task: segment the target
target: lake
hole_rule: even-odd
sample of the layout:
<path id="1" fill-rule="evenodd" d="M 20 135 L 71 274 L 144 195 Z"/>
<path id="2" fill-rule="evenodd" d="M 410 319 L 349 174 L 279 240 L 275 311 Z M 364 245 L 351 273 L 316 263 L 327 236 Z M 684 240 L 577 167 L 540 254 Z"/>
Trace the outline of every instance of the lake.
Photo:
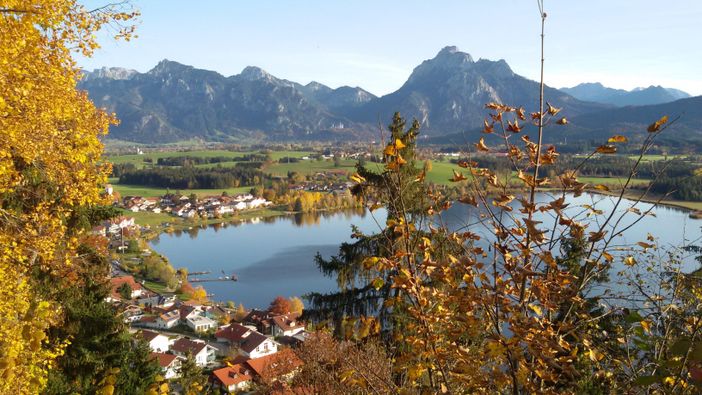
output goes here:
<path id="1" fill-rule="evenodd" d="M 217 277 L 234 273 L 239 281 L 207 282 L 203 284 L 214 300 L 242 303 L 248 308 L 265 307 L 277 296 L 301 296 L 309 292 L 329 292 L 337 289 L 335 280 L 323 276 L 317 268 L 313 258 L 318 253 L 327 258 L 336 254 L 340 243 L 351 240 L 352 226 L 357 226 L 363 233 L 377 232 L 385 222 L 385 213 L 382 209 L 371 213 L 361 209 L 331 213 L 273 217 L 246 223 L 217 225 L 169 234 L 162 234 L 150 244 L 156 251 L 168 257 L 175 268 L 186 267 L 190 272 L 211 271 L 206 277 Z M 648 233 L 658 237 L 660 246 L 679 246 L 685 244 L 702 244 L 702 220 L 690 219 L 688 211 L 662 206 L 655 209 L 656 217 L 646 216 L 617 240 L 617 245 L 625 245 L 645 241 Z M 444 224 L 453 230 L 470 225 L 472 231 L 490 239 L 491 230 L 483 225 L 475 225 L 479 216 L 478 209 L 457 203 L 441 216 Z M 613 198 L 594 194 L 584 194 L 577 198 L 570 196 L 567 200 L 570 204 L 569 213 L 581 212 L 585 203 L 608 213 L 613 207 Z M 640 217 L 631 213 L 620 223 L 620 230 Z M 685 270 L 693 270 L 698 267 L 691 256 L 685 260 Z M 621 212 L 632 206 L 633 202 L 625 200 L 616 211 Z M 554 199 L 546 194 L 540 194 L 537 199 L 543 203 Z M 635 206 L 643 212 L 652 206 L 646 202 Z M 611 272 L 624 269 L 618 262 Z M 537 218 L 546 222 L 549 218 Z"/>

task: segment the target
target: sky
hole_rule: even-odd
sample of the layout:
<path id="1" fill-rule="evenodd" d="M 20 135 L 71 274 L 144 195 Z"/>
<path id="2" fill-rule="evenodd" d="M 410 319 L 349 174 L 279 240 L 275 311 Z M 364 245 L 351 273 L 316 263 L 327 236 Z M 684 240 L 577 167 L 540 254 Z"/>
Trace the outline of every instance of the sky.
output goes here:
<path id="1" fill-rule="evenodd" d="M 273 0 L 132 0 L 133 5 L 142 12 L 135 40 L 119 43 L 102 36 L 102 46 L 91 59 L 78 58 L 78 64 L 85 69 L 117 66 L 146 72 L 164 58 L 227 75 L 239 74 L 246 65 L 258 66 L 277 77 L 305 84 L 314 80 L 335 88 L 342 85 L 359 86 L 379 96 L 395 91 L 406 81 L 413 69 L 424 60 L 432 58 L 445 46 L 454 45 L 475 59 L 506 60 L 514 72 L 538 81 L 540 20 L 536 0 L 436 0 L 432 1 L 404 0 L 299 0 L 295 1 Z M 545 82 L 552 87 L 569 87 L 584 82 L 600 82 L 609 87 L 627 89 L 657 85 L 680 89 L 694 95 L 702 95 L 702 1 L 598 0 L 578 1 L 546 0 Z M 105 1 L 83 0 L 88 7 Z"/>

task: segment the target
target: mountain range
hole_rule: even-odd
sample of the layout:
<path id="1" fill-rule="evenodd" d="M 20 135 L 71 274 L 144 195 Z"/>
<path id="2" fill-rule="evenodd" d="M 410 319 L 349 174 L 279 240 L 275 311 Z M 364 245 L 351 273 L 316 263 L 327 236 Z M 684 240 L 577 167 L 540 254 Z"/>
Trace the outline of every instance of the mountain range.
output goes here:
<path id="1" fill-rule="evenodd" d="M 619 107 L 624 106 L 636 106 L 666 103 L 685 98 L 690 98 L 689 94 L 680 90 L 658 86 L 650 86 L 646 88 L 636 88 L 630 91 L 605 87 L 600 83 L 582 83 L 571 88 L 561 88 L 560 90 L 572 96 L 582 100 L 615 105 Z"/>
<path id="2" fill-rule="evenodd" d="M 445 47 L 433 58 L 425 61 L 415 68 L 406 82 L 397 91 L 378 97 L 359 87 L 342 87 L 334 89 L 317 82 L 304 85 L 276 77 L 257 67 L 248 66 L 239 74 L 227 77 L 213 71 L 203 70 L 164 59 L 146 74 L 120 68 L 105 68 L 85 73 L 78 87 L 86 90 L 97 105 L 117 114 L 121 124 L 111 128 L 110 138 L 146 143 L 162 143 L 195 139 L 210 141 L 282 141 L 305 140 L 340 141 L 377 137 L 379 123 L 386 124 L 396 110 L 408 118 L 416 118 L 422 123 L 422 135 L 433 137 L 469 132 L 476 133 L 487 115 L 484 104 L 493 101 L 515 106 L 524 105 L 530 112 L 538 101 L 539 83 L 515 74 L 505 61 L 477 60 L 453 47 Z M 563 109 L 563 113 L 574 120 L 575 138 L 584 138 L 588 131 L 611 129 L 606 122 L 626 123 L 626 116 L 647 118 L 627 120 L 630 124 L 650 122 L 648 115 L 660 113 L 654 108 L 644 112 L 633 111 L 623 112 L 613 104 L 582 100 L 564 91 L 546 87 L 545 96 L 550 103 Z M 701 109 L 690 108 L 696 118 L 685 128 L 686 132 L 702 134 L 694 122 L 702 118 Z"/>

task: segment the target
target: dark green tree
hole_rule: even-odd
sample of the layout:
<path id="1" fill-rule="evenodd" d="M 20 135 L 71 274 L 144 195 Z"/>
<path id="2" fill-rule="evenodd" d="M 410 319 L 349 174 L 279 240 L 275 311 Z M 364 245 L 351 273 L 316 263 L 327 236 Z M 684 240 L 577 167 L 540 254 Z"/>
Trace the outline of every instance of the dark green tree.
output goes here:
<path id="1" fill-rule="evenodd" d="M 338 292 L 326 294 L 312 293 L 305 296 L 309 303 L 309 308 L 304 311 L 307 318 L 320 321 L 330 320 L 336 323 L 337 329 L 344 317 L 376 316 L 386 324 L 390 318 L 390 310 L 384 307 L 384 301 L 396 295 L 396 290 L 390 288 L 388 278 L 394 273 L 388 272 L 382 273 L 365 269 L 363 262 L 367 256 L 382 256 L 391 249 L 396 237 L 388 230 L 372 235 L 363 234 L 355 227 L 352 236 L 357 241 L 341 244 L 338 255 L 326 260 L 318 254 L 315 259 L 318 267 L 325 275 L 336 278 L 339 288 Z M 353 188 L 352 192 L 355 197 L 369 203 L 382 202 L 387 209 L 387 220 L 401 220 L 420 224 L 428 206 L 427 188 L 423 180 L 423 172 L 415 166 L 415 153 L 416 139 L 419 132 L 419 122 L 415 120 L 407 130 L 405 120 L 396 112 L 388 129 L 390 133 L 388 145 L 384 154 L 385 171 L 377 173 L 367 168 L 359 162 L 356 166 L 357 172 L 355 178 L 364 181 Z M 407 163 L 397 171 L 392 171 L 397 156 Z"/>
<path id="2" fill-rule="evenodd" d="M 117 290 L 120 296 L 125 300 L 130 300 L 131 298 L 132 289 L 131 288 L 127 283 L 123 283 Z"/>
<path id="3" fill-rule="evenodd" d="M 203 393 L 207 382 L 207 376 L 203 374 L 203 370 L 197 365 L 195 360 L 192 355 L 188 354 L 179 369 L 179 378 L 175 381 L 180 387 L 182 393 L 186 395 Z"/>

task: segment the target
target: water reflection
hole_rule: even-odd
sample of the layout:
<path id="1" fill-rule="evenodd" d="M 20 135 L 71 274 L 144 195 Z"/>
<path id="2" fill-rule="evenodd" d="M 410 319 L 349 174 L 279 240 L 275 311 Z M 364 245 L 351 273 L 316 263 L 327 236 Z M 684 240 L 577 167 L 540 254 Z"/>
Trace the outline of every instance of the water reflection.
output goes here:
<path id="1" fill-rule="evenodd" d="M 244 303 L 248 307 L 264 307 L 276 296 L 299 296 L 313 291 L 326 292 L 336 288 L 333 279 L 325 278 L 316 268 L 314 257 L 318 251 L 325 257 L 336 254 L 341 243 L 350 239 L 352 225 L 357 225 L 363 233 L 377 232 L 380 224 L 385 224 L 385 212 L 380 210 L 370 213 L 363 209 L 354 209 L 341 212 L 324 212 L 253 219 L 248 221 L 234 221 L 165 233 L 150 242 L 155 249 L 169 258 L 175 267 L 186 267 L 191 271 L 233 272 L 239 274 L 239 283 L 204 283 L 209 293 L 215 293 L 215 300 L 231 300 Z M 615 240 L 617 245 L 631 245 L 646 239 L 649 232 L 658 237 L 661 245 L 665 247 L 694 243 L 702 244 L 702 220 L 691 219 L 686 211 L 668 207 L 659 207 L 654 210 L 657 217 L 629 213 L 618 225 L 619 230 L 639 221 Z M 442 215 L 440 225 L 453 230 L 470 231 L 481 236 L 480 245 L 487 251 L 494 236 L 492 229 L 485 220 L 485 213 L 472 206 L 456 203 Z M 569 197 L 567 201 L 570 205 L 564 212 L 571 217 L 588 215 L 589 207 L 609 213 L 614 207 L 614 199 L 608 196 L 585 194 L 579 197 Z M 617 208 L 617 215 L 626 213 L 635 202 L 626 201 Z M 553 218 L 542 213 L 536 220 L 543 221 L 543 228 L 553 223 Z M 541 203 L 550 202 L 559 196 L 540 194 L 537 199 Z M 698 265 L 693 258 L 685 261 L 687 271 L 696 269 Z M 612 275 L 627 268 L 618 260 L 612 269 Z M 635 207 L 644 213 L 652 205 L 638 202 Z M 181 237 L 184 232 L 188 234 L 188 238 Z M 521 207 L 516 203 L 515 212 Z"/>

